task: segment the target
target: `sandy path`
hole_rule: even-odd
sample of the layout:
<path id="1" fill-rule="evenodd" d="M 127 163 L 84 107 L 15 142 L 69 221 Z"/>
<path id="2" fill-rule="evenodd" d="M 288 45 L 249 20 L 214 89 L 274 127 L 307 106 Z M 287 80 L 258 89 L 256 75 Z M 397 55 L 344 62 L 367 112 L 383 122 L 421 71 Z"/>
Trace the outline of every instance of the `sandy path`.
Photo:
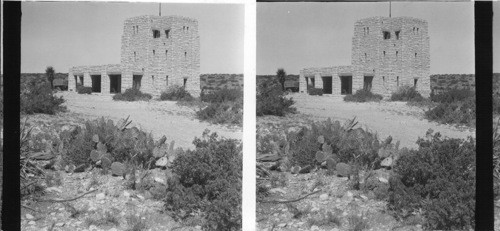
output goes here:
<path id="1" fill-rule="evenodd" d="M 195 118 L 194 109 L 176 105 L 176 102 L 168 101 L 160 101 L 152 100 L 148 102 L 141 101 L 137 102 L 131 102 L 113 101 L 111 95 L 101 95 L 97 94 L 87 95 L 82 95 L 71 92 L 57 93 L 63 96 L 67 100 L 65 104 L 70 111 L 81 115 L 85 118 L 92 119 L 103 116 L 117 121 L 130 115 L 130 120 L 132 120 L 132 125 L 142 128 L 143 130 L 151 132 L 156 140 L 164 135 L 170 140 L 175 140 L 176 147 L 193 148 L 192 140 L 196 137 L 200 137 L 205 129 L 216 132 L 222 137 L 238 139 L 242 138 L 242 128 L 230 128 L 218 125 L 212 125 L 206 122 L 202 122 Z"/>
<path id="2" fill-rule="evenodd" d="M 405 102 L 388 102 L 388 101 L 364 103 L 346 103 L 341 97 L 321 96 L 313 96 L 297 94 L 290 95 L 296 101 L 295 105 L 300 113 L 311 115 L 313 120 L 324 120 L 329 117 L 335 120 L 342 120 L 351 119 L 356 116 L 359 122 L 362 126 L 378 133 L 380 138 L 384 139 L 391 134 L 394 141 L 400 140 L 402 147 L 417 147 L 416 140 L 420 137 L 425 136 L 427 130 L 430 128 L 444 136 L 455 138 L 465 138 L 469 136 L 475 137 L 475 129 L 465 128 L 459 128 L 427 121 L 424 117 L 423 110 L 419 108 L 407 106 Z"/>

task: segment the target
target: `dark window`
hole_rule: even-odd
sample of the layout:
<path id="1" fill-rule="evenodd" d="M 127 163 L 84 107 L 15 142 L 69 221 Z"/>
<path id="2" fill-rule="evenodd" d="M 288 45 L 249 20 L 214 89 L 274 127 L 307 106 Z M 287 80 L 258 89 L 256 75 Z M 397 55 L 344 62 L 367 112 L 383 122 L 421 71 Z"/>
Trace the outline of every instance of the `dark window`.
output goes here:
<path id="1" fill-rule="evenodd" d="M 399 76 L 397 76 L 397 85 L 399 88 Z"/>
<path id="2" fill-rule="evenodd" d="M 390 39 L 390 35 L 391 36 L 389 31 L 383 31 L 384 40 L 385 39 Z"/>
<path id="3" fill-rule="evenodd" d="M 166 38 L 170 38 L 169 37 L 170 30 L 165 30 L 165 34 Z"/>
<path id="4" fill-rule="evenodd" d="M 159 38 L 160 36 L 160 31 L 158 30 L 153 30 L 153 37 L 155 38 Z"/>
<path id="5" fill-rule="evenodd" d="M 189 28 L 188 26 L 186 30 L 189 30 Z"/>
<path id="6" fill-rule="evenodd" d="M 362 29 L 364 29 L 364 35 L 366 35 L 366 27 Z"/>
<path id="7" fill-rule="evenodd" d="M 415 58 L 417 58 L 417 53 L 415 53 Z"/>
<path id="8" fill-rule="evenodd" d="M 419 31 L 419 28 L 416 29 L 418 34 Z"/>
<path id="9" fill-rule="evenodd" d="M 187 52 L 185 52 L 184 54 L 185 56 L 185 60 L 187 57 Z"/>
<path id="10" fill-rule="evenodd" d="M 369 27 L 367 27 L 367 34 L 369 34 Z"/>
<path id="11" fill-rule="evenodd" d="M 153 50 L 153 55 L 155 55 L 155 50 Z"/>
<path id="12" fill-rule="evenodd" d="M 168 49 L 167 51 L 166 49 L 165 54 L 166 59 L 168 59 Z"/>
<path id="13" fill-rule="evenodd" d="M 400 31 L 396 31 L 395 34 L 397 40 L 399 40 Z"/>
<path id="14" fill-rule="evenodd" d="M 367 61 L 367 53 L 364 53 L 365 57 L 365 61 Z"/>
<path id="15" fill-rule="evenodd" d="M 386 53 L 384 50 L 383 52 L 384 58 L 386 54 Z"/>
<path id="16" fill-rule="evenodd" d="M 168 87 L 168 78 L 169 76 L 167 74 L 166 79 L 166 84 Z"/>
<path id="17" fill-rule="evenodd" d="M 186 86 L 187 78 L 184 78 L 183 82 L 183 86 L 185 89 Z"/>
<path id="18" fill-rule="evenodd" d="M 415 78 L 414 81 L 414 87 L 418 86 L 417 85 L 418 79 Z"/>
<path id="19" fill-rule="evenodd" d="M 396 51 L 396 60 L 398 57 L 398 51 Z"/>
<path id="20" fill-rule="evenodd" d="M 134 61 L 136 61 L 136 52 L 134 50 Z"/>

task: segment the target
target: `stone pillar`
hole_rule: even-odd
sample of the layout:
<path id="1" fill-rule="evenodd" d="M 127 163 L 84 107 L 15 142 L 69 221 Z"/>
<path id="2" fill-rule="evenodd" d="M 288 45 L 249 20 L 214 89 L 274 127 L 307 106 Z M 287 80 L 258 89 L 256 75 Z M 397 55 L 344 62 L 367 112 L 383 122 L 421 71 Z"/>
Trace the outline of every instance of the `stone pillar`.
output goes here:
<path id="1" fill-rule="evenodd" d="M 68 73 L 68 91 L 72 91 L 76 92 L 76 84 L 74 76 L 72 71 L 70 70 Z"/>
<path id="2" fill-rule="evenodd" d="M 323 89 L 323 83 L 322 78 L 320 74 L 315 74 L 314 79 L 315 77 L 315 83 L 314 88 L 321 89 Z"/>
<path id="3" fill-rule="evenodd" d="M 101 72 L 101 93 L 106 94 L 110 94 L 110 80 L 109 76 L 106 71 L 102 71 L 104 72 Z"/>

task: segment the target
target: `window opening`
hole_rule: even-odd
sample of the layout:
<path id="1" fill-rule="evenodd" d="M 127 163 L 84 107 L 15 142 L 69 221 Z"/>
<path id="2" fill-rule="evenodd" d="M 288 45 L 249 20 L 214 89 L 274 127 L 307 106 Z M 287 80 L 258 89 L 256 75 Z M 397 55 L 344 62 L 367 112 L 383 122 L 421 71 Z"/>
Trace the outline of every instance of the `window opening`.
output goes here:
<path id="1" fill-rule="evenodd" d="M 165 35 L 167 39 L 169 38 L 170 28 L 169 30 L 165 30 Z"/>
<path id="2" fill-rule="evenodd" d="M 187 78 L 184 78 L 183 81 L 183 86 L 185 89 L 186 86 Z"/>
<path id="3" fill-rule="evenodd" d="M 397 40 L 399 40 L 400 31 L 396 31 L 395 34 Z"/>
<path id="4" fill-rule="evenodd" d="M 418 79 L 415 78 L 414 81 L 414 87 L 418 86 L 417 85 Z"/>
<path id="5" fill-rule="evenodd" d="M 165 54 L 166 59 L 168 59 L 168 49 L 167 51 L 166 49 Z"/>
<path id="6" fill-rule="evenodd" d="M 398 57 L 398 51 L 396 51 L 396 60 Z"/>
<path id="7" fill-rule="evenodd" d="M 153 37 L 155 38 L 159 38 L 160 36 L 160 31 L 158 30 L 153 30 Z"/>
<path id="8" fill-rule="evenodd" d="M 367 61 L 367 53 L 364 53 L 365 57 L 365 61 Z"/>
<path id="9" fill-rule="evenodd" d="M 187 56 L 187 52 L 184 52 L 185 58 L 186 60 Z"/>
<path id="10" fill-rule="evenodd" d="M 390 32 L 388 31 L 383 31 L 383 35 L 385 40 L 390 39 Z"/>
<path id="11" fill-rule="evenodd" d="M 168 86 L 168 78 L 169 76 L 167 74 L 166 79 L 166 86 Z"/>
<path id="12" fill-rule="evenodd" d="M 397 76 L 397 85 L 399 88 L 399 76 Z"/>
<path id="13" fill-rule="evenodd" d="M 386 54 L 386 53 L 384 50 L 383 52 L 384 58 Z"/>
<path id="14" fill-rule="evenodd" d="M 136 52 L 134 50 L 134 61 L 136 61 Z"/>
<path id="15" fill-rule="evenodd" d="M 153 55 L 155 55 L 155 50 L 153 50 Z"/>
<path id="16" fill-rule="evenodd" d="M 369 27 L 367 27 L 367 34 L 369 34 Z"/>
<path id="17" fill-rule="evenodd" d="M 417 53 L 415 53 L 415 58 L 417 58 Z"/>

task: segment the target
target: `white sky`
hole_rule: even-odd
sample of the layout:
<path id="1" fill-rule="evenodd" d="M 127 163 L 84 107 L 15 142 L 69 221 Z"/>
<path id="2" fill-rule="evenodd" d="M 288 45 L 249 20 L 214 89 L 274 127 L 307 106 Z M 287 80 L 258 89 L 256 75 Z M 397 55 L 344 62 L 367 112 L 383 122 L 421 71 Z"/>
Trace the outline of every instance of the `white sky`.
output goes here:
<path id="1" fill-rule="evenodd" d="M 257 3 L 257 74 L 261 75 L 270 74 L 275 74 L 278 68 L 284 68 L 288 74 L 298 74 L 300 69 L 308 67 L 322 67 L 344 65 L 351 65 L 351 46 L 355 20 L 376 16 L 389 16 L 389 2 L 364 3 L 342 2 L 331 2 L 327 3 Z M 408 16 L 426 20 L 429 26 L 431 65 L 431 74 L 465 74 L 474 73 L 474 5 L 470 2 L 392 2 L 392 17 L 403 16 Z"/>
<path id="2" fill-rule="evenodd" d="M 126 18 L 142 15 L 158 15 L 159 3 L 117 3 L 95 2 L 22 2 L 21 37 L 21 73 L 34 72 L 43 73 L 46 67 L 50 65 L 58 72 L 68 72 L 69 67 L 86 65 L 120 64 L 121 39 L 123 28 L 123 23 Z M 162 3 L 162 15 L 181 15 L 197 19 L 199 24 L 201 73 L 243 73 L 244 61 L 244 4 L 184 4 Z"/>

